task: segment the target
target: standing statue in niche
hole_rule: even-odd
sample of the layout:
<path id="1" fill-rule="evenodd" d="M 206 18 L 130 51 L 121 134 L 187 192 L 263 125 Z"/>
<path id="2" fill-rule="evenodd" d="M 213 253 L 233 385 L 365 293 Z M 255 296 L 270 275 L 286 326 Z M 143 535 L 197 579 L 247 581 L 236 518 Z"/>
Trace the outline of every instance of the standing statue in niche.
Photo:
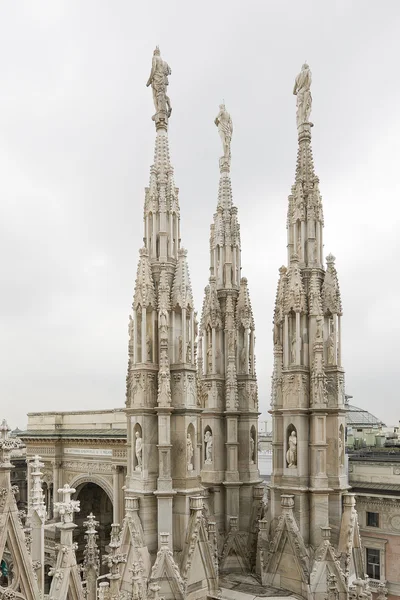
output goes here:
<path id="1" fill-rule="evenodd" d="M 157 46 L 153 54 L 151 73 L 146 84 L 147 87 L 151 85 L 153 94 L 153 98 L 156 114 L 160 112 L 165 112 L 168 118 L 170 117 L 172 110 L 170 100 L 167 94 L 168 80 L 168 75 L 172 74 L 169 66 L 161 57 L 159 48 Z"/>
<path id="2" fill-rule="evenodd" d="M 255 443 L 254 439 L 251 434 L 250 439 L 250 463 L 253 464 L 255 463 L 255 452 L 254 454 L 255 448 Z"/>
<path id="3" fill-rule="evenodd" d="M 297 439 L 296 432 L 297 431 L 293 430 L 290 435 L 288 441 L 288 449 L 286 455 L 287 467 L 292 468 L 297 466 Z"/>
<path id="4" fill-rule="evenodd" d="M 233 125 L 232 120 L 228 112 L 227 112 L 224 104 L 219 105 L 219 112 L 215 120 L 215 124 L 218 128 L 219 135 L 220 135 L 223 147 L 223 158 L 230 161 L 230 155 L 231 157 L 230 148 L 233 131 Z"/>
<path id="5" fill-rule="evenodd" d="M 296 363 L 296 335 L 294 332 L 291 341 L 291 363 L 294 364 Z"/>
<path id="6" fill-rule="evenodd" d="M 341 427 L 339 430 L 338 446 L 339 454 L 339 464 L 342 465 L 344 464 L 344 445 L 343 434 L 343 430 Z"/>
<path id="7" fill-rule="evenodd" d="M 166 309 L 162 308 L 159 313 L 159 322 L 160 330 L 161 334 L 167 334 L 168 330 L 168 313 Z"/>
<path id="8" fill-rule="evenodd" d="M 139 431 L 136 431 L 135 436 L 136 439 L 135 444 L 135 452 L 137 463 L 136 467 L 135 468 L 136 471 L 142 471 L 142 439 L 140 435 Z"/>
<path id="9" fill-rule="evenodd" d="M 192 360 L 191 344 L 190 340 L 187 345 L 186 356 L 186 362 L 191 364 Z"/>
<path id="10" fill-rule="evenodd" d="M 147 358 L 148 359 L 146 360 L 151 362 L 152 358 L 152 344 L 151 339 L 147 334 L 146 339 Z"/>
<path id="11" fill-rule="evenodd" d="M 323 321 L 322 317 L 317 317 L 316 324 L 317 325 L 316 332 L 316 338 L 317 340 L 321 340 L 322 338 L 322 325 Z"/>
<path id="12" fill-rule="evenodd" d="M 205 462 L 207 464 L 211 464 L 213 459 L 213 438 L 211 433 L 208 429 L 205 434 L 204 440 L 206 445 L 205 452 L 206 459 Z"/>
<path id="13" fill-rule="evenodd" d="M 212 348 L 212 344 L 210 343 L 208 348 L 207 351 L 207 359 L 208 373 L 211 373 L 212 371 L 212 355 L 213 351 Z"/>
<path id="14" fill-rule="evenodd" d="M 300 72 L 297 76 L 294 85 L 293 94 L 297 96 L 297 113 L 296 117 L 297 123 L 297 127 L 305 123 L 308 123 L 311 112 L 312 102 L 311 88 L 312 76 L 308 64 L 304 63 Z"/>
<path id="15" fill-rule="evenodd" d="M 240 353 L 240 368 L 242 373 L 245 373 L 246 371 L 246 349 L 244 345 Z"/>
<path id="16" fill-rule="evenodd" d="M 193 454 L 194 454 L 192 441 L 190 433 L 187 434 L 186 449 L 187 470 L 192 472 L 193 468 Z"/>
<path id="17" fill-rule="evenodd" d="M 328 340 L 328 364 L 332 364 L 331 365 L 335 364 L 336 360 L 335 353 L 336 355 L 335 348 L 335 335 L 334 324 L 332 320 L 331 325 L 331 331 Z"/>

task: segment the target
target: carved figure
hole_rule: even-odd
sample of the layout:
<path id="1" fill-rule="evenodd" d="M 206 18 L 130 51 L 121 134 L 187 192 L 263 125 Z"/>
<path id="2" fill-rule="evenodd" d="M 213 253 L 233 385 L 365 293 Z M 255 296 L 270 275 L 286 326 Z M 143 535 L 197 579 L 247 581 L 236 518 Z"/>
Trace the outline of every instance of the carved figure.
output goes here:
<path id="1" fill-rule="evenodd" d="M 207 351 L 207 359 L 208 373 L 211 373 L 212 371 L 212 344 L 210 343 L 208 348 Z"/>
<path id="2" fill-rule="evenodd" d="M 322 404 L 326 403 L 326 389 L 325 384 L 324 377 L 323 373 L 319 373 L 318 375 L 317 373 L 316 392 L 316 402 Z"/>
<path id="3" fill-rule="evenodd" d="M 187 469 L 189 471 L 193 470 L 193 463 L 192 461 L 194 452 L 193 450 L 193 446 L 191 436 L 189 432 L 187 435 L 186 447 L 186 451 Z"/>
<path id="4" fill-rule="evenodd" d="M 240 367 L 242 372 L 244 373 L 246 370 L 246 349 L 244 345 L 242 349 L 241 348 L 240 359 Z"/>
<path id="5" fill-rule="evenodd" d="M 255 442 L 253 437 L 251 435 L 250 438 L 250 460 L 251 464 L 254 464 L 255 460 L 254 459 Z"/>
<path id="6" fill-rule="evenodd" d="M 159 319 L 160 331 L 163 335 L 163 333 L 167 333 L 168 329 L 168 313 L 166 309 L 162 308 L 159 313 Z"/>
<path id="7" fill-rule="evenodd" d="M 147 360 L 150 361 L 152 360 L 152 343 L 151 339 L 147 334 L 146 339 L 146 344 L 147 356 Z"/>
<path id="8" fill-rule="evenodd" d="M 335 343 L 335 336 L 334 325 L 332 321 L 330 336 L 329 334 L 328 343 L 328 364 L 335 364 L 336 360 Z"/>
<path id="9" fill-rule="evenodd" d="M 296 467 L 297 465 L 297 439 L 296 432 L 297 431 L 293 430 L 290 435 L 288 441 L 288 449 L 286 455 L 287 465 L 289 468 Z"/>
<path id="10" fill-rule="evenodd" d="M 317 340 L 321 340 L 322 338 L 322 325 L 323 319 L 320 317 L 318 317 L 316 321 L 317 326 L 316 331 L 316 338 Z"/>
<path id="11" fill-rule="evenodd" d="M 135 436 L 136 439 L 135 444 L 135 453 L 137 461 L 137 464 L 135 468 L 136 471 L 141 471 L 142 469 L 142 439 L 140 435 L 139 431 L 136 431 Z"/>
<path id="12" fill-rule="evenodd" d="M 274 323 L 273 334 L 273 340 L 274 346 L 280 343 L 280 336 L 279 325 L 275 324 Z"/>
<path id="13" fill-rule="evenodd" d="M 340 426 L 339 431 L 338 445 L 339 455 L 339 464 L 342 465 L 344 464 L 344 445 L 343 434 L 343 430 Z"/>
<path id="14" fill-rule="evenodd" d="M 178 362 L 182 362 L 183 360 L 183 339 L 181 335 L 178 338 Z"/>
<path id="15" fill-rule="evenodd" d="M 157 46 L 153 54 L 151 73 L 146 84 L 147 87 L 151 85 L 153 94 L 153 98 L 156 114 L 160 112 L 166 112 L 168 118 L 171 114 L 172 110 L 170 100 L 167 94 L 168 77 L 171 73 L 171 70 L 169 66 L 161 57 L 159 48 Z"/>
<path id="16" fill-rule="evenodd" d="M 224 104 L 219 105 L 219 112 L 214 122 L 218 128 L 219 135 L 220 135 L 223 147 L 223 157 L 229 160 L 231 155 L 230 151 L 230 147 L 233 130 L 233 125 L 232 120 L 228 112 L 227 112 Z"/>
<path id="17" fill-rule="evenodd" d="M 187 345 L 186 354 L 186 362 L 191 364 L 192 360 L 191 344 L 190 340 Z"/>
<path id="18" fill-rule="evenodd" d="M 133 315 L 129 315 L 129 323 L 128 328 L 129 340 L 131 341 L 133 340 L 134 330 L 134 322 L 132 316 Z"/>
<path id="19" fill-rule="evenodd" d="M 312 76 L 308 64 L 304 63 L 300 72 L 297 76 L 294 85 L 293 94 L 297 96 L 297 113 L 296 118 L 298 127 L 303 124 L 309 122 L 309 118 L 311 113 L 312 101 L 311 89 Z"/>
<path id="20" fill-rule="evenodd" d="M 212 463 L 213 455 L 213 438 L 211 433 L 208 429 L 205 434 L 204 440 L 206 445 L 205 453 L 206 457 L 205 463 L 207 464 L 211 464 Z"/>
<path id="21" fill-rule="evenodd" d="M 296 336 L 294 332 L 291 341 L 291 363 L 294 364 L 296 363 Z"/>

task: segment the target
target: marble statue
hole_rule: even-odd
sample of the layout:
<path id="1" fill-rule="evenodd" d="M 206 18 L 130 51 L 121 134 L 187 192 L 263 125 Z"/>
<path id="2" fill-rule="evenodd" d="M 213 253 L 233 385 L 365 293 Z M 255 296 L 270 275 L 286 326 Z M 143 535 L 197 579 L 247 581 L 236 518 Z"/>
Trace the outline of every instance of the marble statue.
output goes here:
<path id="1" fill-rule="evenodd" d="M 168 330 L 168 314 L 167 309 L 163 308 L 160 311 L 159 316 L 160 332 L 166 334 Z"/>
<path id="2" fill-rule="evenodd" d="M 318 317 L 316 321 L 317 326 L 316 331 L 316 339 L 320 340 L 321 338 L 322 340 L 322 323 L 323 319 L 320 317 Z"/>
<path id="3" fill-rule="evenodd" d="M 191 344 L 190 340 L 187 345 L 186 354 L 186 362 L 191 364 L 192 360 Z"/>
<path id="4" fill-rule="evenodd" d="M 296 118 L 298 127 L 303 124 L 309 122 L 309 118 L 311 113 L 312 102 L 311 89 L 312 76 L 308 65 L 305 63 L 302 67 L 301 72 L 297 75 L 294 86 L 293 94 L 297 96 L 297 114 Z"/>
<path id="5" fill-rule="evenodd" d="M 218 131 L 221 138 L 223 149 L 223 158 L 229 160 L 231 155 L 230 150 L 231 141 L 233 130 L 233 125 L 232 120 L 228 112 L 227 112 L 224 104 L 219 105 L 219 112 L 214 122 L 218 128 Z"/>
<path id="6" fill-rule="evenodd" d="M 137 461 L 137 464 L 135 468 L 136 471 L 141 471 L 142 469 L 142 439 L 138 430 L 135 434 L 136 439 L 135 444 L 135 453 Z"/>
<path id="7" fill-rule="evenodd" d="M 133 340 L 134 332 L 134 322 L 132 316 L 133 315 L 129 315 L 129 323 L 128 328 L 129 340 L 131 341 Z"/>
<path id="8" fill-rule="evenodd" d="M 165 112 L 169 118 L 172 111 L 170 100 L 167 94 L 168 77 L 171 73 L 171 70 L 169 66 L 161 57 L 159 48 L 157 46 L 153 54 L 151 73 L 146 84 L 147 87 L 151 85 L 153 94 L 153 98 L 156 114 L 160 112 Z"/>
<path id="9" fill-rule="evenodd" d="M 187 434 L 186 449 L 187 470 L 192 471 L 193 469 L 193 454 L 194 454 L 192 441 L 190 433 Z"/>
<path id="10" fill-rule="evenodd" d="M 152 360 L 152 344 L 151 339 L 147 334 L 146 339 L 147 358 L 148 362 Z"/>
<path id="11" fill-rule="evenodd" d="M 334 326 L 332 322 L 331 332 L 328 338 L 328 364 L 335 364 L 335 335 Z"/>
<path id="12" fill-rule="evenodd" d="M 208 372 L 211 373 L 212 371 L 212 345 L 211 342 L 207 350 L 207 358 Z"/>
<path id="13" fill-rule="evenodd" d="M 240 353 L 240 367 L 242 372 L 244 373 L 246 369 L 246 349 L 244 345 Z"/>
<path id="14" fill-rule="evenodd" d="M 291 363 L 294 364 L 296 363 L 296 336 L 294 332 L 291 341 Z"/>
<path id="15" fill-rule="evenodd" d="M 211 464 L 212 463 L 213 455 L 213 440 L 211 432 L 208 429 L 205 434 L 204 440 L 206 445 L 205 453 L 206 457 L 205 463 L 207 464 Z"/>
<path id="16" fill-rule="evenodd" d="M 289 468 L 296 467 L 297 465 L 297 439 L 296 432 L 297 431 L 293 430 L 290 435 L 288 441 L 288 447 L 289 445 L 286 455 L 287 465 Z"/>
<path id="17" fill-rule="evenodd" d="M 253 465 L 255 461 L 254 459 L 256 457 L 254 456 L 255 444 L 254 438 L 251 435 L 250 438 L 250 461 Z"/>
<path id="18" fill-rule="evenodd" d="M 338 445 L 339 455 L 339 461 L 340 465 L 343 465 L 344 463 L 344 450 L 343 435 L 343 431 L 341 428 L 339 431 Z"/>

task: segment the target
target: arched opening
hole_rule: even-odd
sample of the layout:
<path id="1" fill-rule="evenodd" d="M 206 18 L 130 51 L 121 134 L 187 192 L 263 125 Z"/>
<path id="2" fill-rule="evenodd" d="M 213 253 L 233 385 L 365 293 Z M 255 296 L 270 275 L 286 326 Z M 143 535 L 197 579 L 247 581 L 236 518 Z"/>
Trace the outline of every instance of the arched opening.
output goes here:
<path id="1" fill-rule="evenodd" d="M 91 512 L 95 515 L 97 521 L 99 521 L 98 532 L 98 539 L 97 541 L 100 552 L 100 562 L 106 551 L 106 547 L 109 543 L 110 534 L 113 517 L 113 505 L 108 495 L 102 487 L 92 482 L 86 482 L 77 486 L 75 495 L 75 499 L 80 500 L 80 512 L 76 513 L 75 520 L 77 527 L 74 539 L 78 543 L 78 548 L 76 552 L 77 562 L 82 564 L 84 555 L 83 554 L 85 547 L 85 528 L 83 524 Z M 101 575 L 107 571 L 107 566 L 102 568 Z"/>

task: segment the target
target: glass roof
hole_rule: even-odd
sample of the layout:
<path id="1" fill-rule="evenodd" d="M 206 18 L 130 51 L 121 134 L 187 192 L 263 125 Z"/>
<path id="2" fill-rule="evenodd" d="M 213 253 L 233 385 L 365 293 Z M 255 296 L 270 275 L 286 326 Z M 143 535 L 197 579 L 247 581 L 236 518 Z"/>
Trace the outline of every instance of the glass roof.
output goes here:
<path id="1" fill-rule="evenodd" d="M 347 426 L 354 427 L 373 427 L 386 426 L 383 422 L 373 415 L 364 409 L 348 404 L 347 407 L 346 420 Z"/>

